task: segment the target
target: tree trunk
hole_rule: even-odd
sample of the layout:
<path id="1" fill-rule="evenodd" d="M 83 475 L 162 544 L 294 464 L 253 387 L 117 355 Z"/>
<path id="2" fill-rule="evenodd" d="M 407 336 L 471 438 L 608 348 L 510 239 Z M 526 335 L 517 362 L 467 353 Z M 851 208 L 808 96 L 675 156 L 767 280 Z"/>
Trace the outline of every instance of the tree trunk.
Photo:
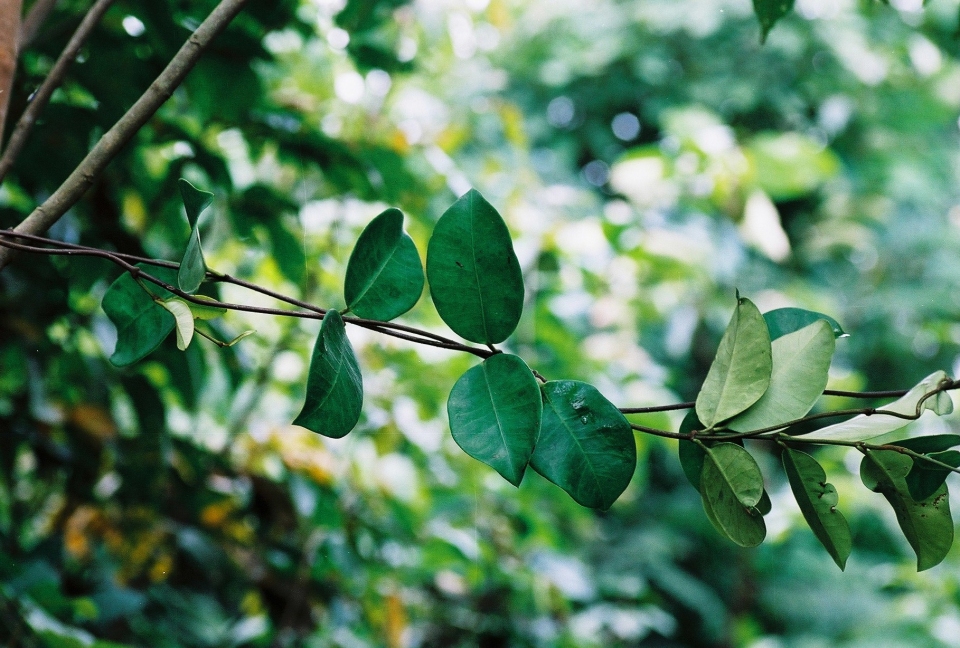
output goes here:
<path id="1" fill-rule="evenodd" d="M 14 75 L 16 69 L 22 4 L 22 0 L 3 0 L 0 4 L 0 142 L 2 142 L 4 127 L 6 121 Z"/>

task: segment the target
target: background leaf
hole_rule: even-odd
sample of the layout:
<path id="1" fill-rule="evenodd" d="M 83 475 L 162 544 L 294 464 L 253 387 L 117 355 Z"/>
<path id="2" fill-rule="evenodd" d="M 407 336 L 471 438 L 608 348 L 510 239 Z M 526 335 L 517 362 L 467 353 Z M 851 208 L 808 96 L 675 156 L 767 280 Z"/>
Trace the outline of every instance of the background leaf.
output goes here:
<path id="1" fill-rule="evenodd" d="M 811 529 L 841 570 L 843 570 L 852 548 L 852 538 L 848 523 L 842 514 L 836 508 L 838 497 L 834 486 L 826 482 L 826 474 L 818 462 L 811 455 L 785 447 L 782 456 L 783 465 L 792 490 L 803 515 Z"/>
<path id="2" fill-rule="evenodd" d="M 696 414 L 706 427 L 710 428 L 742 412 L 752 405 L 763 395 L 770 383 L 772 365 L 770 340 L 765 322 L 754 304 L 748 299 L 740 298 L 730 322 L 720 343 L 714 360 L 696 400 Z"/>
<path id="3" fill-rule="evenodd" d="M 471 189 L 453 204 L 437 222 L 428 245 L 426 269 L 432 298 L 442 319 L 458 335 L 473 342 L 495 344 L 503 341 L 515 330 L 521 316 L 524 297 L 523 278 L 507 227 L 497 211 L 475 190 Z"/>
<path id="4" fill-rule="evenodd" d="M 469 369 L 455 384 L 448 399 L 447 408 L 452 436 L 457 443 L 468 455 L 491 466 L 513 485 L 519 486 L 541 429 L 542 401 L 537 381 L 523 360 L 516 356 L 507 354 L 496 354 L 487 359 L 480 365 Z"/>
<path id="5" fill-rule="evenodd" d="M 753 6 L 761 28 L 761 41 L 765 41 L 767 36 L 777 21 L 791 11 L 795 0 L 753 0 Z"/>
<path id="6" fill-rule="evenodd" d="M 563 380 L 548 382 L 542 385 L 543 413 L 541 430 L 530 465 L 539 473 L 571 495 L 573 499 L 584 506 L 606 510 L 613 504 L 630 482 L 636 466 L 636 447 L 631 427 L 619 410 L 592 386 L 578 381 Z"/>
<path id="7" fill-rule="evenodd" d="M 869 450 L 861 463 L 861 479 L 868 488 L 884 495 L 894 510 L 901 529 L 917 556 L 917 570 L 923 571 L 940 563 L 948 553 L 953 542 L 954 530 L 949 505 L 949 497 L 946 485 L 942 484 L 932 496 L 917 502 L 911 497 L 906 479 L 914 464 L 910 457 L 894 451 L 877 451 Z"/>
<path id="8" fill-rule="evenodd" d="M 848 336 L 834 318 L 824 314 L 798 308 L 787 307 L 768 311 L 762 315 L 767 324 L 771 342 L 785 335 L 806 327 L 820 320 L 826 321 L 830 326 L 834 336 L 838 338 Z"/>
<path id="9" fill-rule="evenodd" d="M 153 299 L 127 272 L 112 283 L 102 299 L 102 308 L 117 329 L 117 343 L 109 362 L 119 367 L 127 366 L 141 360 L 155 350 L 175 327 L 175 319 L 169 311 L 155 303 Z M 145 271 L 163 281 L 172 285 L 176 278 L 176 269 L 138 265 Z M 161 298 L 171 297 L 172 293 L 150 283 L 150 289 Z"/>
<path id="10" fill-rule="evenodd" d="M 352 311 L 360 317 L 388 321 L 406 312 L 416 304 L 423 290 L 424 275 L 419 254 L 412 239 L 403 231 L 403 215 L 398 209 L 387 209 L 371 221 L 360 235 L 348 262 L 344 287 L 345 300 Z"/>
<path id="11" fill-rule="evenodd" d="M 346 335 L 344 323 L 338 311 L 329 309 L 325 316 L 312 354 L 307 383 L 305 403 L 302 410 L 293 423 L 327 437 L 341 438 L 352 430 L 358 422 L 361 413 L 363 396 L 362 378 L 357 359 Z"/>
<path id="12" fill-rule="evenodd" d="M 778 425 L 805 416 L 820 397 L 827 383 L 829 369 L 835 346 L 834 335 L 828 323 L 822 319 L 799 330 L 776 339 L 772 344 L 772 371 L 769 387 L 756 403 L 728 423 L 730 429 L 738 431 L 750 431 Z"/>

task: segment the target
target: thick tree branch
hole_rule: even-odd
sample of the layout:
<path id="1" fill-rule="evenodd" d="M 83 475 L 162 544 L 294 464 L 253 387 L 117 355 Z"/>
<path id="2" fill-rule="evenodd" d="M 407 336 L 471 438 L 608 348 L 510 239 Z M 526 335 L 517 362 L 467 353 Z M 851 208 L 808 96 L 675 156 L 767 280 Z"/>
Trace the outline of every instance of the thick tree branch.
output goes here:
<path id="1" fill-rule="evenodd" d="M 196 63 L 215 37 L 221 33 L 247 2 L 247 0 L 222 0 L 190 37 L 159 76 L 137 101 L 99 141 L 79 165 L 52 195 L 14 229 L 18 232 L 37 234 L 44 232 L 81 198 L 102 171 L 172 94 Z M 0 253 L 0 271 L 10 262 L 12 253 L 11 249 L 2 249 Z"/>
<path id="2" fill-rule="evenodd" d="M 48 75 L 36 92 L 19 119 L 0 159 L 0 184 L 2 182 L 19 155 L 40 113 L 45 107 L 56 88 L 62 84 L 69 66 L 75 59 L 81 47 L 108 8 L 113 4 L 114 0 L 97 0 L 85 16 Z"/>
<path id="3" fill-rule="evenodd" d="M 20 23 L 20 18 L 22 7 L 22 0 L 3 0 L 0 4 L 0 142 L 2 142 L 5 123 L 9 106 L 12 85 L 17 64 Z"/>
<path id="4" fill-rule="evenodd" d="M 19 51 L 23 51 L 33 43 L 41 27 L 58 2 L 58 0 L 36 0 L 30 8 L 21 23 L 19 33 Z"/>

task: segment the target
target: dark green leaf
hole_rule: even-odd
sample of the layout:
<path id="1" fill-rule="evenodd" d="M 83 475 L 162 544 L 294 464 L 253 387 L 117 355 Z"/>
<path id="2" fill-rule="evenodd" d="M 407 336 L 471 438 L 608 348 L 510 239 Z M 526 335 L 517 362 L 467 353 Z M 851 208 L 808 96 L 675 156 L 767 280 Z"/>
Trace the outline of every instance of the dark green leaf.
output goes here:
<path id="1" fill-rule="evenodd" d="M 805 416 L 819 398 L 827 384 L 829 368 L 835 347 L 834 337 L 828 324 L 821 320 L 799 330 L 780 337 L 772 343 L 772 370 L 769 388 L 756 403 L 728 423 L 730 429 L 743 432 L 761 429 L 788 422 Z"/>
<path id="2" fill-rule="evenodd" d="M 104 296 L 102 303 L 103 310 L 117 328 L 117 342 L 115 350 L 110 359 L 111 363 L 118 367 L 127 366 L 140 360 L 153 352 L 175 327 L 175 317 L 166 309 L 155 303 L 153 298 L 126 272 L 113 282 Z M 176 281 L 176 270 L 159 267 L 147 267 L 137 264 L 144 271 L 171 285 Z M 150 283 L 150 289 L 160 298 L 172 297 L 172 293 Z"/>
<path id="3" fill-rule="evenodd" d="M 423 290 L 424 275 L 419 255 L 412 239 L 403 232 L 403 215 L 398 209 L 387 209 L 370 222 L 361 234 L 348 262 L 344 289 L 345 299 L 350 309 L 360 317 L 388 321 L 408 311 L 418 300 Z"/>
<path id="4" fill-rule="evenodd" d="M 763 42 L 777 21 L 791 11 L 795 0 L 753 0 L 753 6 L 761 28 L 761 41 Z"/>
<path id="5" fill-rule="evenodd" d="M 706 515 L 719 531 L 740 546 L 749 547 L 759 545 L 765 537 L 766 529 L 762 514 L 758 509 L 763 493 L 762 475 L 754 459 L 744 448 L 732 443 L 720 443 L 708 450 L 703 466 L 700 491 Z"/>
<path id="6" fill-rule="evenodd" d="M 178 285 L 181 291 L 193 294 L 198 289 L 204 279 L 207 270 L 202 252 L 199 230 L 199 219 L 202 212 L 212 203 L 213 197 L 212 193 L 199 190 L 187 181 L 181 178 L 178 183 L 191 231 L 181 264 L 178 276 Z"/>
<path id="7" fill-rule="evenodd" d="M 759 400 L 770 384 L 772 365 L 770 340 L 766 325 L 755 305 L 749 299 L 739 298 L 737 306 L 720 344 L 716 355 L 696 401 L 696 414 L 708 429 L 742 412 Z"/>
<path id="8" fill-rule="evenodd" d="M 531 371 L 520 357 L 507 354 L 496 354 L 479 365 L 470 369 L 455 383 L 448 400 L 447 409 L 453 438 L 468 455 L 491 466 L 513 485 L 519 485 L 534 449 L 541 427 L 542 401 L 538 384 Z"/>
<path id="9" fill-rule="evenodd" d="M 313 351 L 308 377 L 304 407 L 293 423 L 325 436 L 336 438 L 341 438 L 351 431 L 359 420 L 363 399 L 362 378 L 356 356 L 345 333 L 345 325 L 338 311 L 330 309 L 325 316 Z"/>
<path id="10" fill-rule="evenodd" d="M 306 257 L 303 242 L 300 236 L 294 234 L 284 223 L 284 218 L 274 218 L 264 222 L 270 239 L 272 256 L 283 275 L 297 286 L 303 286 L 306 269 Z"/>
<path id="11" fill-rule="evenodd" d="M 940 452 L 954 447 L 960 445 L 960 435 L 950 434 L 940 434 L 938 435 L 929 435 L 889 442 L 890 445 L 894 445 L 909 449 L 919 453 L 927 453 Z"/>
<path id="12" fill-rule="evenodd" d="M 630 426 L 618 409 L 590 385 L 579 381 L 562 380 L 548 382 L 541 386 L 543 409 L 541 430 L 530 465 L 543 476 L 566 491 L 576 501 L 582 505 L 603 510 L 608 509 L 628 485 L 636 466 L 636 446 Z"/>
<path id="13" fill-rule="evenodd" d="M 861 479 L 868 488 L 884 495 L 893 508 L 902 531 L 917 555 L 917 570 L 923 571 L 940 563 L 948 553 L 953 541 L 954 529 L 949 506 L 949 497 L 946 484 L 942 484 L 930 497 L 917 502 L 911 497 L 906 479 L 913 466 L 913 461 L 909 456 L 893 451 L 868 451 L 861 464 Z"/>
<path id="14" fill-rule="evenodd" d="M 705 452 L 701 446 L 690 440 L 681 439 L 679 443 L 678 451 L 680 463 L 686 477 L 693 487 L 699 491 L 702 470 Z M 694 430 L 702 430 L 703 426 L 697 417 L 695 410 L 690 410 L 681 423 L 679 430 L 679 434 L 688 434 Z"/>
<path id="15" fill-rule="evenodd" d="M 786 448 L 782 455 L 783 465 L 791 487 L 805 520 L 838 566 L 842 571 L 852 548 L 852 540 L 849 526 L 843 515 L 836 508 L 838 497 L 835 487 L 826 481 L 826 474 L 818 462 L 811 456 L 802 452 Z"/>
<path id="16" fill-rule="evenodd" d="M 930 497 L 944 484 L 946 478 L 953 472 L 946 468 L 915 457 L 913 466 L 906 479 L 911 498 L 915 501 L 922 501 Z M 927 455 L 931 458 L 956 468 L 960 466 L 960 452 L 953 450 L 942 452 L 937 452 Z"/>
<path id="17" fill-rule="evenodd" d="M 824 320 L 829 324 L 835 338 L 846 337 L 847 335 L 836 320 L 825 314 L 793 307 L 774 309 L 762 315 L 768 327 L 771 341 L 804 328 L 817 321 Z"/>
<path id="18" fill-rule="evenodd" d="M 504 341 L 514 330 L 520 319 L 524 297 L 523 277 L 506 225 L 496 210 L 475 190 L 470 190 L 450 207 L 438 221 L 428 245 L 426 269 L 432 298 L 442 319 L 459 335 L 472 342 L 494 344 Z"/>

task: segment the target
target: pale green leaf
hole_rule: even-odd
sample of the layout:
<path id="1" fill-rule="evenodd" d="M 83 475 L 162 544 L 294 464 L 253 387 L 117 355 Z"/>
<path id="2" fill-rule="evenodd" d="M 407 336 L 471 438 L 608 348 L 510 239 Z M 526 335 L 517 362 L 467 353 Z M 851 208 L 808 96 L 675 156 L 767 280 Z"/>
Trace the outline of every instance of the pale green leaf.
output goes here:
<path id="1" fill-rule="evenodd" d="M 193 337 L 195 328 L 194 323 L 194 317 L 190 307 L 187 302 L 178 297 L 173 297 L 166 300 L 157 302 L 162 306 L 168 310 L 175 318 L 177 342 L 178 349 L 182 351 L 187 349 Z"/>

